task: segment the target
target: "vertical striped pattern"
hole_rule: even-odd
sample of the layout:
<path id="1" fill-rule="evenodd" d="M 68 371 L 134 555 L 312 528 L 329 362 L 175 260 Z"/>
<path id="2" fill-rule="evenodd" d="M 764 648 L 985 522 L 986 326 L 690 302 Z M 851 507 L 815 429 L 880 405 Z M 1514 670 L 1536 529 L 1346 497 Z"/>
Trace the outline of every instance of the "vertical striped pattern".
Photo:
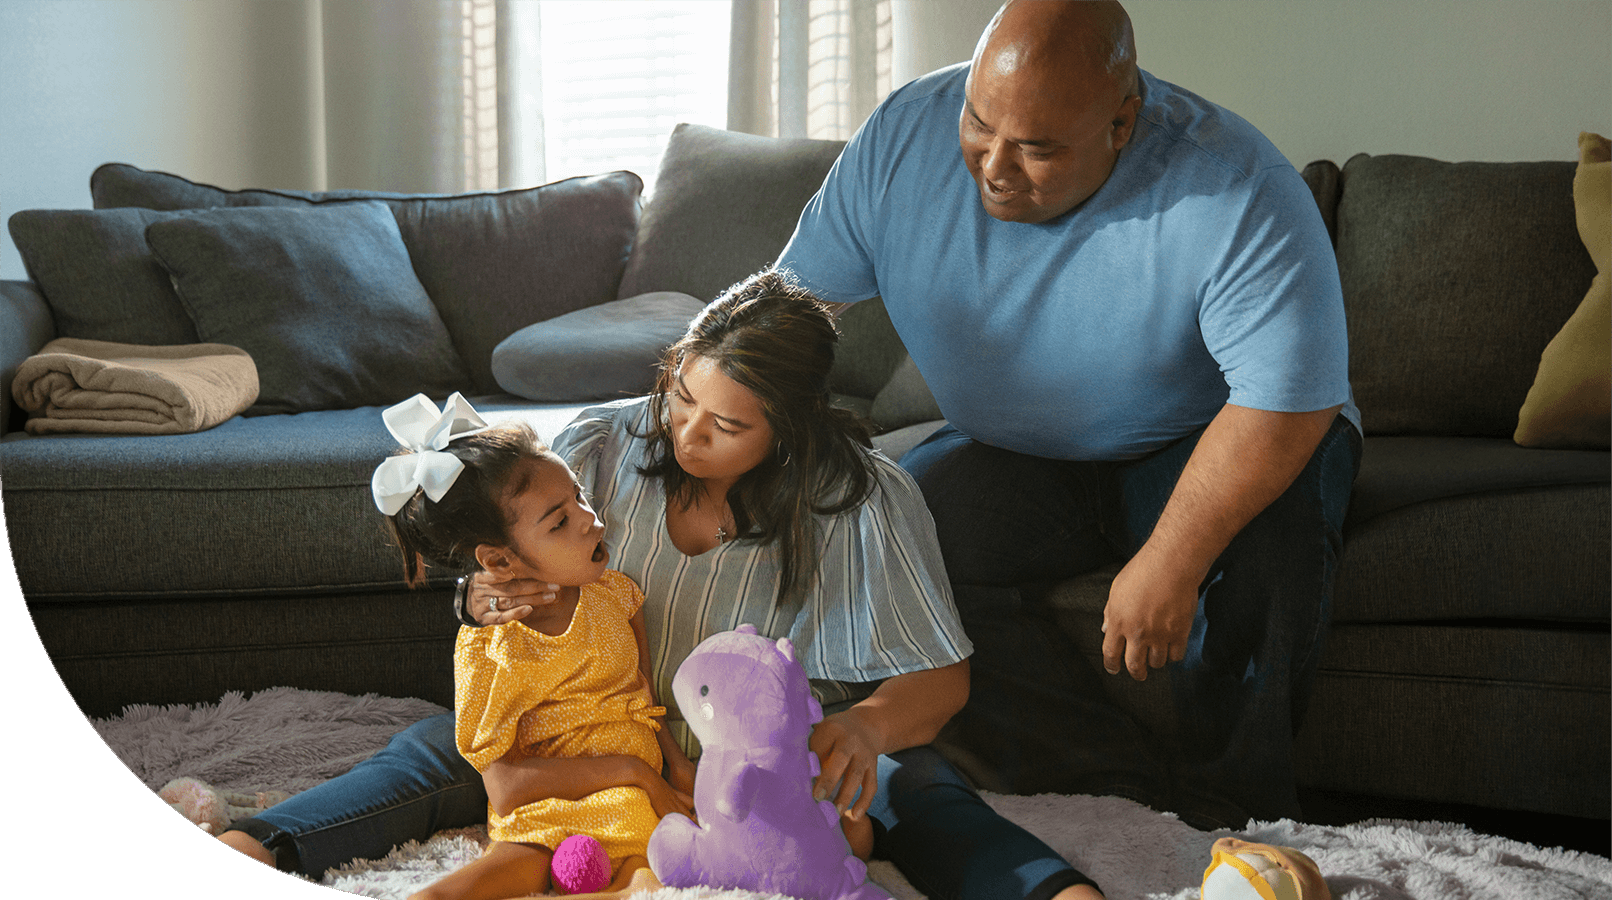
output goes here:
<path id="1" fill-rule="evenodd" d="M 774 548 L 743 540 L 731 541 L 696 557 L 685 556 L 672 544 L 665 525 L 666 501 L 660 482 L 638 474 L 646 447 L 648 403 L 643 397 L 585 409 L 554 441 L 554 450 L 571 464 L 604 520 L 612 567 L 630 576 L 642 589 L 655 697 L 668 708 L 667 725 L 693 758 L 698 746 L 682 722 L 670 690 L 677 666 L 704 637 L 749 622 L 767 637 L 789 637 L 823 705 L 866 696 L 877 681 L 898 674 L 953 664 L 973 651 L 958 620 L 928 510 L 910 476 L 883 455 L 871 450 L 879 478 L 871 497 L 859 509 L 818 521 L 824 543 L 819 577 L 810 592 L 786 605 L 777 603 L 778 569 Z"/>

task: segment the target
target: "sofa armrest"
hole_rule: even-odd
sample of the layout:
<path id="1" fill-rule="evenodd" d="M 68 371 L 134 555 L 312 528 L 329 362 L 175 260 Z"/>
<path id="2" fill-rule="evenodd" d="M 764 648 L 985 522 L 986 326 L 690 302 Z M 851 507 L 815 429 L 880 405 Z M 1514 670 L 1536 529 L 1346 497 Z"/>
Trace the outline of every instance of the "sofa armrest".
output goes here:
<path id="1" fill-rule="evenodd" d="M 21 363 L 55 337 L 55 325 L 49 308 L 35 284 L 26 281 L 0 280 L 0 321 L 8 322 L 8 327 L 0 330 L 0 389 L 5 393 L 0 399 L 0 434 L 9 433 L 12 420 L 20 425 L 23 420 L 21 409 L 16 407 L 11 392 L 12 381 Z"/>

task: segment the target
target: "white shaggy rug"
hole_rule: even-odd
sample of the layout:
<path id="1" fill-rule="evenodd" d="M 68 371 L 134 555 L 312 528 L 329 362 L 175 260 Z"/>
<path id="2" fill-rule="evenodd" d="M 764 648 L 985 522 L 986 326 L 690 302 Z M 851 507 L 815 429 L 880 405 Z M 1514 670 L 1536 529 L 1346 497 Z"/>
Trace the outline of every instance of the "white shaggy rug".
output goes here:
<path id="1" fill-rule="evenodd" d="M 173 778 L 190 775 L 228 791 L 282 790 L 294 793 L 340 773 L 379 748 L 402 727 L 444 710 L 425 701 L 275 689 L 245 697 L 230 693 L 219 704 L 190 707 L 130 707 L 120 716 L 92 723 L 122 761 L 154 791 Z M 1612 900 L 1612 860 L 1591 854 L 1538 847 L 1444 823 L 1382 820 L 1338 827 L 1281 822 L 1250 822 L 1239 837 L 1300 848 L 1316 861 L 1337 900 Z M 1103 886 L 1110 899 L 1195 900 L 1213 840 L 1230 832 L 1201 833 L 1174 818 L 1120 798 L 1042 795 L 1032 797 L 985 794 L 987 801 L 1005 816 L 1027 828 Z M 320 883 L 368 898 L 400 898 L 476 857 L 487 839 L 480 827 L 440 833 L 426 842 L 408 842 L 381 860 L 358 860 L 326 873 Z M 758 895 L 732 891 L 667 889 L 646 895 L 645 900 L 750 900 Z M 869 875 L 900 900 L 922 898 L 889 863 L 874 861 Z"/>

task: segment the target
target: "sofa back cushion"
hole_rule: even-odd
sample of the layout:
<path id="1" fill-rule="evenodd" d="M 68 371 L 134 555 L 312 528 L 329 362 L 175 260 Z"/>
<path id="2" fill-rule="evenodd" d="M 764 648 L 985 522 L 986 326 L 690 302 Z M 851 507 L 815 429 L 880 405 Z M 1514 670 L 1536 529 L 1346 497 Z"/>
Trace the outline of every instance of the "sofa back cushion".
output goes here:
<path id="1" fill-rule="evenodd" d="M 843 150 L 844 142 L 763 137 L 684 123 L 674 129 L 662 159 L 653 195 L 646 204 L 639 234 L 618 293 L 624 298 L 651 291 L 678 291 L 708 303 L 732 285 L 773 263 L 794 231 L 799 216 Z M 879 300 L 873 299 L 846 310 L 838 321 L 842 333 L 830 386 L 846 406 L 866 414 L 908 356 Z M 898 397 L 891 395 L 872 424 L 880 431 L 937 416 L 921 379 Z"/>
<path id="2" fill-rule="evenodd" d="M 618 294 L 622 298 L 654 291 L 678 291 L 708 302 L 730 286 L 773 263 L 793 232 L 801 211 L 820 186 L 845 143 L 837 141 L 770 138 L 681 123 L 673 130 L 661 161 L 653 195 L 646 204 L 638 239 L 623 275 Z"/>
<path id="3" fill-rule="evenodd" d="M 1367 433 L 1511 436 L 1543 350 L 1582 299 L 1596 271 L 1575 230 L 1572 186 L 1573 162 L 1451 163 L 1411 156 L 1372 156 L 1361 154 L 1344 165 L 1336 209 L 1337 256 L 1348 319 L 1351 382 Z"/>
<path id="4" fill-rule="evenodd" d="M 419 195 L 365 191 L 228 190 L 116 162 L 97 168 L 90 181 L 95 208 L 139 207 L 158 210 L 245 206 L 312 206 L 378 200 L 390 206 L 416 274 L 439 313 L 478 393 L 499 392 L 491 370 L 492 351 L 504 338 L 529 324 L 614 299 L 638 227 L 641 178 L 627 171 L 566 180 L 528 189 L 456 195 Z"/>

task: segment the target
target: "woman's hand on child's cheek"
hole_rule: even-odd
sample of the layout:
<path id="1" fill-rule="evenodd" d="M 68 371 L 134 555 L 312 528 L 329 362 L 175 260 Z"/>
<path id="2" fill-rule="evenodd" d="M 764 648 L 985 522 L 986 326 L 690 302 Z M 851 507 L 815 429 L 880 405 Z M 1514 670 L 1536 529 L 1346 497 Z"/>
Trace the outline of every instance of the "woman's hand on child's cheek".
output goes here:
<path id="1" fill-rule="evenodd" d="M 814 798 L 831 799 L 842 813 L 849 810 L 853 817 L 860 817 L 872 802 L 877 786 L 877 768 L 879 737 L 868 722 L 853 709 L 827 717 L 815 726 L 809 741 L 809 748 L 820 757 L 821 769 L 814 786 Z M 855 794 L 860 787 L 860 797 Z"/>
<path id="2" fill-rule="evenodd" d="M 499 625 L 523 619 L 537 606 L 552 604 L 557 600 L 560 586 L 532 579 L 502 577 L 482 570 L 471 577 L 467 589 L 467 605 L 473 617 L 483 625 Z M 496 611 L 492 609 L 492 602 L 496 598 L 498 607 Z"/>

